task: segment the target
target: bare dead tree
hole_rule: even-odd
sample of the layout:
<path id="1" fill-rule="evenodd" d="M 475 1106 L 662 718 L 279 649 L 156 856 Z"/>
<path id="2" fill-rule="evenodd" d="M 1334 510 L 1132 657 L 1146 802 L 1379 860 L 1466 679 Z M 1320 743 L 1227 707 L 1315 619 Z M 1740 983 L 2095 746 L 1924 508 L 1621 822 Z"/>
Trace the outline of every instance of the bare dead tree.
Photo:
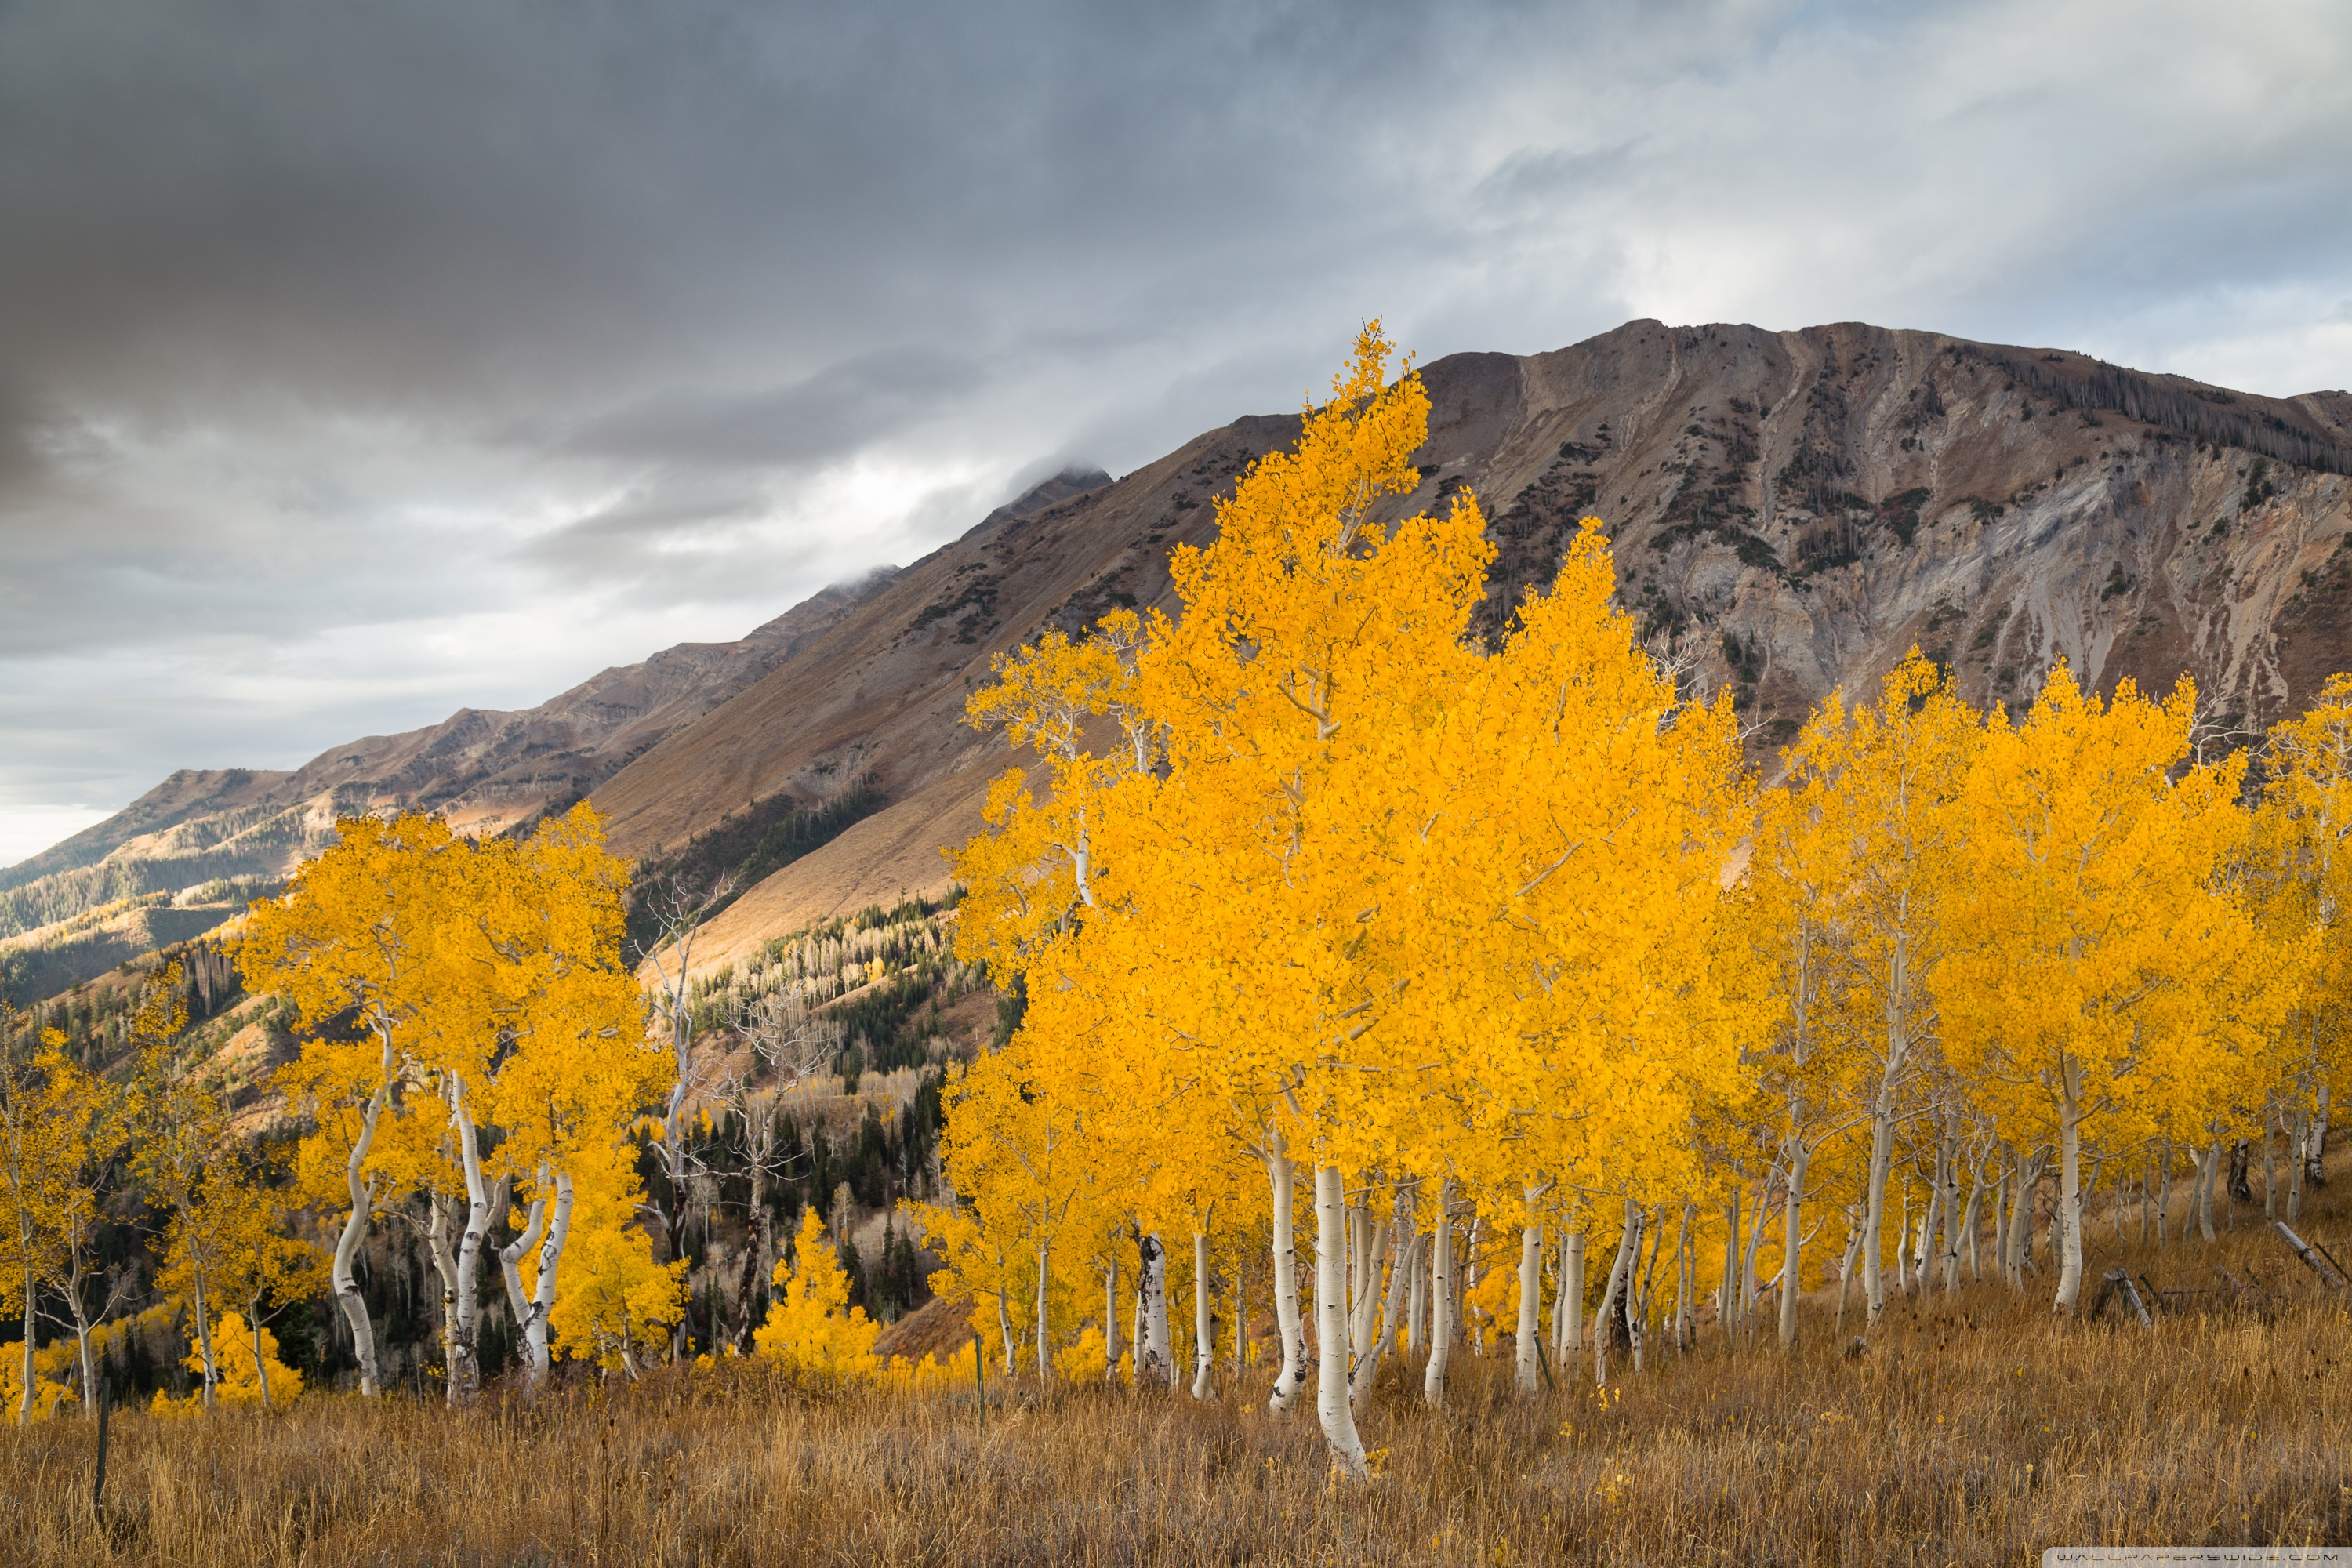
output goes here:
<path id="1" fill-rule="evenodd" d="M 776 1247 L 765 1196 L 770 1183 L 786 1177 L 793 1159 L 779 1147 L 776 1121 L 780 1097 L 827 1069 L 845 1039 L 845 1028 L 838 1020 L 815 1015 L 801 994 L 786 988 L 745 1001 L 738 1010 L 736 1028 L 752 1047 L 751 1069 L 716 1080 L 709 1096 L 742 1119 L 744 1170 L 749 1184 L 746 1216 L 747 1236 L 737 1294 L 736 1342 L 740 1353 L 750 1354 L 754 1325 L 752 1308 L 760 1283 L 772 1273 Z"/>
<path id="2" fill-rule="evenodd" d="M 656 880 L 640 892 L 640 906 L 653 917 L 656 936 L 650 947 L 637 943 L 640 960 L 654 964 L 658 984 L 653 994 L 653 1021 L 667 1032 L 674 1060 L 674 1082 L 666 1105 L 663 1127 L 664 1164 L 669 1188 L 667 1205 L 649 1205 L 665 1226 L 667 1260 L 675 1261 L 682 1255 L 688 1168 L 686 1107 L 702 1086 L 692 1048 L 691 978 L 694 949 L 706 921 L 736 890 L 736 879 L 730 871 L 704 884 L 676 878 Z M 673 1337 L 673 1356 L 683 1357 L 693 1310 L 691 1300 Z"/>

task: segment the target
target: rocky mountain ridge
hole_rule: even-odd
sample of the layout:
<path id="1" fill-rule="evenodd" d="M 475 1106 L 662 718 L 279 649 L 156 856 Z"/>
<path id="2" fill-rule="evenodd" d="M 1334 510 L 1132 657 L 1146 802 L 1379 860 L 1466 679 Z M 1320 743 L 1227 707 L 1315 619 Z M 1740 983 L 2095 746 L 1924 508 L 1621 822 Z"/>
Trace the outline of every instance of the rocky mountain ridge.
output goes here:
<path id="1" fill-rule="evenodd" d="M 1732 690 L 1761 765 L 1832 687 L 1864 689 L 1915 644 L 1948 665 L 1970 700 L 2021 706 L 2059 656 L 2103 691 L 2126 678 L 2158 691 L 2191 674 L 2218 728 L 2250 735 L 2305 705 L 2326 675 L 2352 662 L 2352 395 L 2336 391 L 2279 400 L 2105 364 L 2083 355 L 1844 323 L 1790 331 L 1639 321 L 1549 354 L 1453 354 L 1423 368 L 1433 412 L 1419 489 L 1391 513 L 1438 508 L 1462 489 L 1478 497 L 1498 551 L 1480 630 L 1499 637 L 1525 585 L 1547 581 L 1580 517 L 1601 516 L 1616 550 L 1621 600 L 1654 645 L 1676 652 L 1695 682 Z M 945 882 L 940 849 L 976 830 L 985 783 L 1008 762 L 1000 742 L 961 725 L 962 703 L 999 655 L 1049 624 L 1076 631 L 1115 605 L 1172 605 L 1168 551 L 1214 537 L 1214 503 L 1258 456 L 1296 436 L 1296 416 L 1246 416 L 1124 477 L 1060 475 L 913 565 L 827 609 L 753 677 L 670 723 L 613 733 L 593 754 L 620 761 L 589 786 L 620 847 L 656 870 L 694 837 L 745 810 L 827 800 L 855 779 L 890 804 L 751 889 L 716 921 L 699 952 L 716 965 L 793 928 Z M 169 784 L 132 810 L 229 844 L 241 795 L 227 785 Z M 391 759 L 432 756 L 437 742 L 385 749 L 352 805 L 442 804 Z M 446 796 L 462 817 L 504 823 L 492 782 L 540 776 L 521 762 Z M 119 847 L 133 836 L 110 823 L 81 837 Z M 208 790 L 227 804 L 210 815 L 189 805 Z"/>

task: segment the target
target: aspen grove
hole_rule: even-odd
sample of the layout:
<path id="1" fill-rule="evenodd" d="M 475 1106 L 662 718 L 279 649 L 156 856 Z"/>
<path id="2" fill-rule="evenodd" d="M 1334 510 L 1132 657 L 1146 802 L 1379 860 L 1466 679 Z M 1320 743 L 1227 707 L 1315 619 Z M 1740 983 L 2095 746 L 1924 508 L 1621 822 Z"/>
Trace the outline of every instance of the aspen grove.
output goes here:
<path id="1" fill-rule="evenodd" d="M 1265 456 L 1219 501 L 1216 542 L 1172 554 L 1173 611 L 1116 611 L 1078 638 L 1050 629 L 1003 657 L 967 716 L 1028 758 L 991 786 L 982 833 L 950 854 L 959 896 L 908 976 L 981 975 L 1003 996 L 999 1040 L 922 1080 L 945 1104 L 936 1158 L 908 1131 L 880 1203 L 957 1328 L 946 1360 L 885 1361 L 826 1195 L 776 1227 L 768 1194 L 812 1160 L 779 1095 L 842 1060 L 842 933 L 775 948 L 731 1016 L 753 1068 L 718 1073 L 684 914 L 650 993 L 625 953 L 631 874 L 584 804 L 524 837 L 471 839 L 434 816 L 358 820 L 246 920 L 235 956 L 249 990 L 273 996 L 299 1048 L 266 1084 L 269 1128 L 187 1047 L 186 975 L 163 970 L 126 1022 L 127 1056 L 102 1070 L 19 1020 L 0 1074 L 0 1306 L 24 1324 L 0 1373 L 20 1422 L 81 1408 L 115 1337 L 171 1330 L 194 1379 L 172 1415 L 313 1397 L 268 1321 L 293 1300 L 328 1302 L 370 1399 L 391 1390 L 362 1276 L 371 1234 L 412 1226 L 434 1270 L 441 1398 L 464 1405 L 486 1388 L 485 1322 L 513 1325 L 517 1394 L 714 1355 L 761 1357 L 842 1387 L 1012 1376 L 1199 1399 L 1243 1387 L 1275 1417 L 1314 1419 L 1342 1477 L 1377 1472 L 1363 1430 L 1375 1383 L 1403 1376 L 1441 1406 L 1458 1355 L 1506 1357 L 1526 1398 L 1625 1377 L 1710 1335 L 1766 1355 L 1811 1334 L 1872 1334 L 1891 1301 L 1996 1278 L 2079 1314 L 2097 1224 L 2207 1239 L 2260 1152 L 2265 1211 L 2292 1222 L 2318 1172 L 2345 1060 L 2352 973 L 2338 927 L 2352 888 L 2352 675 L 2254 746 L 2228 745 L 2192 689 L 2095 691 L 2061 662 L 2028 706 L 1978 711 L 1915 649 L 1867 692 L 1832 694 L 1762 777 L 1748 766 L 1735 703 L 1640 637 L 1618 598 L 1606 525 L 1588 518 L 1549 584 L 1527 589 L 1497 637 L 1473 631 L 1495 553 L 1475 497 L 1409 516 L 1429 405 L 1374 323 L 1290 449 Z M 688 1176 L 719 1144 L 748 1194 L 739 1237 L 718 1237 Z M 134 1212 L 153 1267 L 127 1272 L 119 1257 Z M 882 985 L 889 959 L 861 947 L 856 984 Z"/>

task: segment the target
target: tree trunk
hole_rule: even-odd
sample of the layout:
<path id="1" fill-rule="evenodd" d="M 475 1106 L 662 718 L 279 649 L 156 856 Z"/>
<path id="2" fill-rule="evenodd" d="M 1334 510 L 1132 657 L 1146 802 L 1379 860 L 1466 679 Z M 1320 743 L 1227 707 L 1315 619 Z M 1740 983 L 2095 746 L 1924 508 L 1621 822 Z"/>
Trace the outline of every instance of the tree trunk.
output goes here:
<path id="1" fill-rule="evenodd" d="M 1432 1409 L 1443 1407 L 1446 1375 L 1454 1332 L 1452 1313 L 1454 1298 L 1454 1258 L 1452 1212 L 1454 1182 L 1448 1176 L 1442 1181 L 1433 1233 L 1430 1282 L 1428 1355 L 1424 1370 L 1424 1401 Z"/>
<path id="2" fill-rule="evenodd" d="M 1522 1394 L 1531 1396 L 1540 1392 L 1538 1340 L 1540 1320 L 1540 1273 L 1544 1235 L 1543 1226 L 1539 1223 L 1522 1227 L 1514 1373 L 1516 1386 Z M 1535 1197 L 1530 1194 L 1528 1200 L 1531 1205 Z"/>
<path id="3" fill-rule="evenodd" d="M 2201 1239 L 2210 1244 L 2217 1238 L 2212 1222 L 2213 1194 L 2221 1175 L 2222 1144 L 2217 1140 L 2199 1157 L 2200 1177 L 2198 1187 L 2198 1220 Z"/>
<path id="4" fill-rule="evenodd" d="M 1275 1414 L 1287 1412 L 1297 1394 L 1305 1377 L 1305 1346 L 1299 1304 L 1294 1229 L 1295 1194 L 1295 1168 L 1288 1160 L 1279 1134 L 1272 1134 L 1265 1158 L 1271 1190 L 1273 1298 L 1283 1362 L 1267 1405 Z"/>
<path id="5" fill-rule="evenodd" d="M 263 1343 L 260 1307 L 262 1296 L 257 1292 L 248 1300 L 248 1322 L 251 1329 L 257 1384 L 262 1408 L 266 1411 L 272 1408 Z M 89 1385 L 85 1384 L 85 1394 L 87 1398 Z"/>
<path id="6" fill-rule="evenodd" d="M 1315 1170 L 1317 1229 L 1315 1291 L 1318 1334 L 1321 1352 L 1318 1373 L 1318 1413 L 1336 1472 L 1346 1477 L 1363 1479 L 1368 1474 L 1367 1459 L 1354 1423 L 1349 1383 L 1346 1258 L 1346 1197 L 1344 1174 L 1338 1166 L 1318 1164 Z"/>
<path id="7" fill-rule="evenodd" d="M 1809 1166 L 1810 1150 L 1800 1141 L 1792 1140 L 1784 1205 L 1784 1258 L 1779 1304 L 1779 1341 L 1783 1352 L 1792 1351 L 1796 1343 L 1797 1305 L 1801 1278 L 1801 1215 L 1805 1176 Z"/>
<path id="8" fill-rule="evenodd" d="M 28 1263 L 24 1271 L 23 1292 L 23 1316 L 21 1391 L 18 1422 L 20 1426 L 30 1426 L 37 1382 L 36 1350 L 37 1340 L 37 1283 L 34 1271 Z"/>
<path id="9" fill-rule="evenodd" d="M 2327 1184 L 2323 1166 L 2331 1111 L 2331 1089 L 2327 1084 L 2322 1082 L 2315 1094 L 2315 1113 L 2312 1121 L 2307 1151 L 2305 1157 L 2304 1179 L 2306 1184 L 2316 1188 Z"/>
<path id="10" fill-rule="evenodd" d="M 527 1354 L 526 1393 L 533 1398 L 542 1390 L 550 1372 L 549 1318 L 556 1298 L 558 1269 L 567 1240 L 574 1196 L 571 1175 L 559 1170 L 554 1176 L 554 1196 L 540 1250 L 536 1277 L 523 1333 Z"/>
<path id="11" fill-rule="evenodd" d="M 1398 1184 L 1392 1218 L 1388 1227 L 1390 1261 L 1385 1287 L 1381 1298 L 1378 1320 L 1364 1354 L 1358 1361 L 1350 1375 L 1350 1397 L 1360 1403 L 1369 1400 L 1379 1365 L 1393 1342 L 1404 1300 L 1412 1280 L 1418 1278 L 1417 1183 L 1408 1182 Z"/>
<path id="12" fill-rule="evenodd" d="M 1384 1296 L 1383 1270 L 1392 1227 L 1361 1209 L 1355 1210 L 1352 1226 L 1359 1240 L 1352 1251 L 1350 1273 L 1349 1325 L 1350 1368 L 1360 1364 L 1370 1355 L 1379 1326 L 1378 1316 Z"/>
<path id="13" fill-rule="evenodd" d="M 1754 1314 L 1759 1290 L 1757 1261 L 1765 1233 L 1774 1173 L 1769 1169 L 1761 1184 L 1743 1256 L 1740 1277 L 1741 1296 L 1738 1315 L 1743 1326 L 1748 1325 Z"/>
<path id="14" fill-rule="evenodd" d="M 1718 1288 L 1718 1322 L 1727 1344 L 1735 1336 L 1738 1310 L 1738 1274 L 1739 1249 L 1741 1185 L 1736 1183 L 1731 1186 L 1727 1201 L 1727 1231 L 1725 1258 Z"/>
<path id="15" fill-rule="evenodd" d="M 1166 1292 L 1166 1251 L 1158 1236 L 1147 1233 L 1139 1237 L 1139 1291 L 1143 1321 L 1143 1335 L 1138 1357 L 1138 1387 L 1148 1385 L 1165 1391 L 1176 1387 L 1176 1372 L 1171 1350 Z"/>
<path id="16" fill-rule="evenodd" d="M 1842 1336 L 1843 1317 L 1845 1313 L 1854 1262 L 1861 1247 L 1861 1234 L 1858 1226 L 1852 1230 L 1840 1263 L 1840 1284 L 1835 1332 Z"/>
<path id="17" fill-rule="evenodd" d="M 1212 1396 L 1212 1371 L 1214 1340 L 1210 1292 L 1210 1250 L 1207 1234 L 1196 1228 L 1193 1233 L 1195 1287 L 1194 1360 L 1195 1373 L 1190 1393 L 1197 1402 Z"/>
<path id="18" fill-rule="evenodd" d="M 2059 1276 L 2053 1309 L 2060 1314 L 2071 1315 L 2077 1310 L 2083 1270 L 2083 1208 L 2080 1164 L 2081 1068 L 2069 1060 L 2061 1065 L 2060 1124 Z"/>
<path id="19" fill-rule="evenodd" d="M 1041 1236 L 1037 1249 L 1037 1272 L 1034 1300 L 1034 1347 L 1036 1372 L 1041 1390 L 1051 1382 L 1049 1313 L 1049 1277 L 1050 1246 Z"/>
<path id="20" fill-rule="evenodd" d="M 194 1312 L 203 1368 L 202 1405 L 208 1413 L 215 1407 L 217 1379 L 217 1365 L 211 1338 L 208 1308 L 205 1297 L 204 1269 L 195 1267 L 192 1271 L 194 1285 Z M 28 1352 L 31 1342 L 33 1323 L 31 1315 L 28 1275 L 27 1319 L 26 1322 Z M 31 1384 L 32 1363 L 28 1352 L 26 1365 L 28 1391 Z"/>
<path id="21" fill-rule="evenodd" d="M 361 1131 L 347 1159 L 346 1175 L 352 1207 L 334 1250 L 331 1272 L 331 1289 L 352 1330 L 363 1396 L 374 1396 L 382 1392 L 380 1369 L 370 1319 L 352 1266 L 372 1214 L 373 1180 L 362 1174 L 381 1115 L 388 1102 L 394 1059 L 388 1036 L 383 1042 L 382 1081 L 362 1113 Z"/>
<path id="22" fill-rule="evenodd" d="M 478 1132 L 470 1115 L 464 1079 L 453 1073 L 450 1077 L 451 1129 L 457 1143 L 467 1198 L 467 1219 L 455 1260 L 453 1310 L 447 1360 L 449 1404 L 465 1404 L 475 1398 L 479 1389 L 478 1333 L 478 1281 L 481 1248 L 492 1219 L 492 1189 L 485 1178 L 479 1156 Z"/>
<path id="23" fill-rule="evenodd" d="M 2159 1182 L 2157 1199 L 2156 1222 L 2158 1247 L 2161 1249 L 2168 1246 L 2168 1207 L 2173 1152 L 2172 1145 L 2168 1142 L 2162 1146 L 2159 1166 Z"/>
<path id="24" fill-rule="evenodd" d="M 1884 1310 L 1885 1298 L 1883 1268 L 1885 1192 L 1891 1163 L 1895 1106 L 1891 1075 L 1883 1075 L 1873 1107 L 1871 1148 L 1865 1191 L 1865 1209 L 1862 1246 L 1863 1282 L 1865 1300 L 1865 1333 L 1875 1329 Z"/>
<path id="25" fill-rule="evenodd" d="M 540 1240 L 547 1203 L 544 1194 L 534 1198 L 528 1211 L 525 1228 L 517 1238 L 498 1250 L 507 1294 L 511 1320 L 519 1334 L 522 1331 L 530 1314 L 528 1300 L 520 1280 L 519 1262 Z"/>
<path id="26" fill-rule="evenodd" d="M 1244 1289 L 1247 1270 L 1246 1267 L 1247 1254 L 1245 1248 L 1237 1253 L 1232 1279 L 1234 1340 L 1231 1362 L 1231 1371 L 1237 1385 L 1246 1371 L 1246 1350 L 1249 1334 L 1249 1321 Z"/>
<path id="27" fill-rule="evenodd" d="M 1621 1239 L 1595 1321 L 1593 1337 L 1595 1382 L 1598 1386 L 1607 1385 L 1607 1355 L 1610 1339 L 1619 1325 L 1615 1321 L 1620 1293 L 1627 1287 L 1633 1252 L 1639 1247 L 1639 1211 L 1630 1198 L 1626 1203 L 1626 1216 Z"/>
<path id="28" fill-rule="evenodd" d="M 1585 1264 L 1585 1237 L 1580 1228 L 1570 1231 L 1563 1238 L 1560 1274 L 1555 1297 L 1553 1333 L 1553 1360 L 1565 1370 L 1582 1343 L 1582 1317 Z"/>
<path id="29" fill-rule="evenodd" d="M 2298 1110 L 2291 1127 L 2286 1185 L 2285 1217 L 2291 1225 L 2298 1219 L 2311 1131 L 2311 1115 L 2306 1108 Z"/>
<path id="30" fill-rule="evenodd" d="M 1405 1324 L 1405 1356 L 1409 1362 L 1417 1356 L 1425 1356 L 1429 1342 L 1428 1311 L 1430 1298 L 1428 1273 L 1423 1263 L 1427 1237 L 1416 1231 L 1408 1256 L 1409 1284 Z"/>
<path id="31" fill-rule="evenodd" d="M 1106 1352 L 1105 1381 L 1107 1384 L 1115 1384 L 1118 1379 L 1119 1358 L 1119 1338 L 1118 1330 L 1117 1292 L 1117 1268 L 1115 1259 L 1106 1262 L 1104 1271 L 1105 1297 L 1104 1326 Z"/>

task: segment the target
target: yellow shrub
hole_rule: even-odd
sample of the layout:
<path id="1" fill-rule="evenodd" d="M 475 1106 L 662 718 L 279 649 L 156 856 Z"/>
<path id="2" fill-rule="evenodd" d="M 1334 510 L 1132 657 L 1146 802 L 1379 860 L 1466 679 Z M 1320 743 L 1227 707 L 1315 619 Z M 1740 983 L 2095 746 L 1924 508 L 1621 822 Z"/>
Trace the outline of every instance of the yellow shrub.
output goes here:
<path id="1" fill-rule="evenodd" d="M 826 1245 L 814 1210 L 805 1211 L 794 1245 L 797 1269 L 780 1262 L 773 1280 L 782 1289 L 754 1338 L 755 1349 L 803 1369 L 844 1377 L 870 1378 L 880 1370 L 872 1351 L 880 1325 L 869 1321 L 862 1309 L 847 1306 L 846 1279 L 831 1247 Z"/>

